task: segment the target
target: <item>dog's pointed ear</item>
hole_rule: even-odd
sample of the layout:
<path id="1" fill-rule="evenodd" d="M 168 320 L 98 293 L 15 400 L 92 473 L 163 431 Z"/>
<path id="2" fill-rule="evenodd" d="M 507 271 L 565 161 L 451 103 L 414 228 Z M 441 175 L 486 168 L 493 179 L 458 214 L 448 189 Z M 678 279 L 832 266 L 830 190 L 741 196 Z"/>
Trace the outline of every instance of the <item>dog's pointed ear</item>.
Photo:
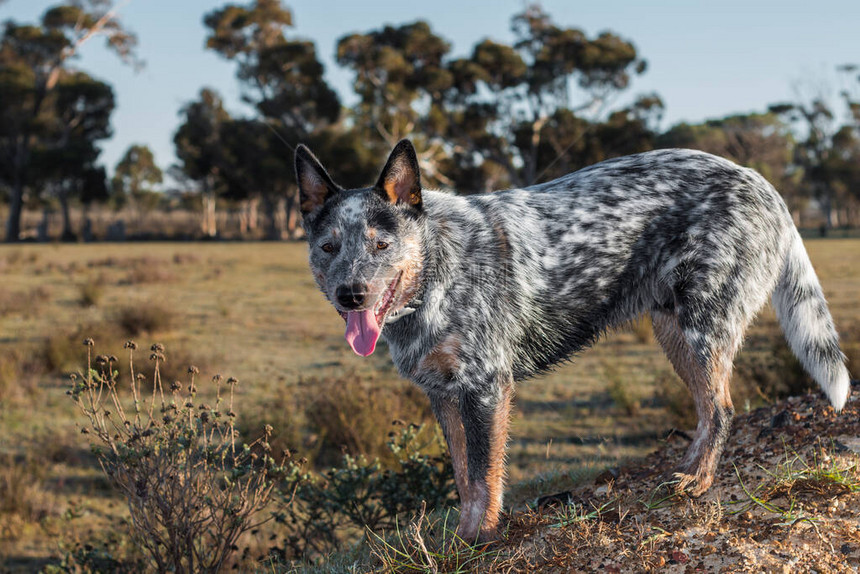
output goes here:
<path id="1" fill-rule="evenodd" d="M 420 209 L 422 204 L 420 177 L 418 162 L 414 147 L 409 140 L 403 139 L 393 149 L 375 187 L 378 193 L 387 201 L 393 204 L 400 203 Z"/>
<path id="2" fill-rule="evenodd" d="M 306 146 L 300 144 L 295 150 L 295 171 L 300 194 L 300 209 L 303 217 L 323 205 L 328 198 L 342 189 L 334 183 L 323 166 Z"/>

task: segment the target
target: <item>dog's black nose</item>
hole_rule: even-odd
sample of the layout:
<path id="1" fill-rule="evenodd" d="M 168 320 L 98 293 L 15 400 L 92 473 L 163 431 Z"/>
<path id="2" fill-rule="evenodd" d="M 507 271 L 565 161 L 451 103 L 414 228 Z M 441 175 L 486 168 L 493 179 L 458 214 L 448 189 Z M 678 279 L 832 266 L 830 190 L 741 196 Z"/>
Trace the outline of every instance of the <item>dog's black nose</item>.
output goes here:
<path id="1" fill-rule="evenodd" d="M 354 309 L 360 306 L 366 298 L 367 286 L 363 284 L 356 283 L 351 285 L 342 285 L 337 288 L 335 293 L 338 303 L 346 309 Z"/>

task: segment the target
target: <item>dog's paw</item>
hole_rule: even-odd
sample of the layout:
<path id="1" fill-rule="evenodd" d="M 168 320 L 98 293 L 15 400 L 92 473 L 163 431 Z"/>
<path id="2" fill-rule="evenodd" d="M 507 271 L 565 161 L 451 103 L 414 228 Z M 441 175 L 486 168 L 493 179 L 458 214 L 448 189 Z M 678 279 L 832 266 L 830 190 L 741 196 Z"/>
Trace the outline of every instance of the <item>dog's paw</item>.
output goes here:
<path id="1" fill-rule="evenodd" d="M 674 480 L 676 480 L 675 489 L 676 493 L 685 493 L 692 498 L 697 498 L 703 495 L 711 486 L 713 482 L 713 475 L 703 473 L 691 474 L 680 472 L 673 473 Z"/>

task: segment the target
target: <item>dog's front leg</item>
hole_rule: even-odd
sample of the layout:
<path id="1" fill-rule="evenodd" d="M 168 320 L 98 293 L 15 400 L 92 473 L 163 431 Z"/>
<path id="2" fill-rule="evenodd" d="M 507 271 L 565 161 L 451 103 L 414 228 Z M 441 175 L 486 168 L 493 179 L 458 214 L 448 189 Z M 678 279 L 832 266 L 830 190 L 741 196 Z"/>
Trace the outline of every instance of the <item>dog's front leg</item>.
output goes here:
<path id="1" fill-rule="evenodd" d="M 513 385 L 510 380 L 498 380 L 488 388 L 463 390 L 460 394 L 458 408 L 465 436 L 467 467 L 467 475 L 464 487 L 465 497 L 461 491 L 461 509 L 458 533 L 467 542 L 486 542 L 495 538 L 502 505 L 505 471 L 505 458 Z"/>
<path id="2" fill-rule="evenodd" d="M 449 449 L 454 473 L 455 483 L 460 497 L 461 505 L 465 504 L 469 493 L 468 486 L 466 441 L 464 428 L 457 401 L 446 396 L 439 396 L 429 395 L 431 407 L 441 427 Z"/>

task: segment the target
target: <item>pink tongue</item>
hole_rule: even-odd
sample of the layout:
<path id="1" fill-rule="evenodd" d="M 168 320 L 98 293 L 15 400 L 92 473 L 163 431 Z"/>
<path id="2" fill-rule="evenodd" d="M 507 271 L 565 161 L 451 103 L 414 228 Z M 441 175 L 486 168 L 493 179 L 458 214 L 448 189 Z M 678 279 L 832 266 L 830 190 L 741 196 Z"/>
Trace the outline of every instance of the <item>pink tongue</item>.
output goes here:
<path id="1" fill-rule="evenodd" d="M 376 344 L 380 334 L 380 328 L 377 323 L 375 313 L 372 309 L 359 312 L 348 312 L 345 338 L 355 353 L 362 356 L 369 356 L 374 352 Z"/>

